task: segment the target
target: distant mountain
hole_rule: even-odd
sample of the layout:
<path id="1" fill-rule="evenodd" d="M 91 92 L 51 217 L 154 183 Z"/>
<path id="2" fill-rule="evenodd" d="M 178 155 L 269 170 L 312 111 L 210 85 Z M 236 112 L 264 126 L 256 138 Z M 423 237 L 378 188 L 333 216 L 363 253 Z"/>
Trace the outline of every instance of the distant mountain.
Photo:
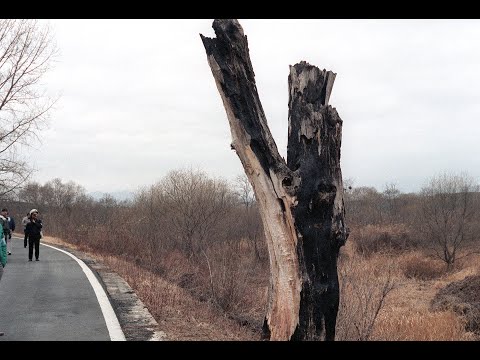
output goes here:
<path id="1" fill-rule="evenodd" d="M 95 192 L 88 193 L 88 195 L 93 197 L 95 200 L 99 200 L 105 196 L 107 194 L 111 195 L 114 198 L 118 201 L 131 200 L 133 200 L 134 196 L 134 193 L 130 191 L 126 191 L 106 192 L 95 191 Z"/>

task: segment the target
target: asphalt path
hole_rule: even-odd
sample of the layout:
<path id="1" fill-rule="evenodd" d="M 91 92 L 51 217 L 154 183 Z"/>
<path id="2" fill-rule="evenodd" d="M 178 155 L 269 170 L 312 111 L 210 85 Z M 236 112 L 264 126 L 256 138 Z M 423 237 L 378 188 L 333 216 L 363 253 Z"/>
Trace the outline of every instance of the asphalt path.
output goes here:
<path id="1" fill-rule="evenodd" d="M 12 238 L 12 254 L 8 256 L 8 263 L 4 269 L 4 273 L 0 283 L 0 331 L 6 334 L 0 337 L 0 341 L 98 341 L 125 340 L 112 308 L 105 293 L 93 274 L 81 261 L 73 258 L 64 252 L 42 244 L 40 246 L 39 260 L 28 261 L 28 248 L 23 247 L 23 239 L 17 238 Z"/>

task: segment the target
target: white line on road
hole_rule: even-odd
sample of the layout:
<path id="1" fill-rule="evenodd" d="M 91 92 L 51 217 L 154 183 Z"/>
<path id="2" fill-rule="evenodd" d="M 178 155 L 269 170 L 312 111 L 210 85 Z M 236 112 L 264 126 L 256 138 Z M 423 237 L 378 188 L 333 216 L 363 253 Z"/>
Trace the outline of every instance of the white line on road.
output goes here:
<path id="1" fill-rule="evenodd" d="M 74 259 L 80 266 L 86 275 L 87 278 L 92 286 L 96 296 L 100 305 L 101 310 L 103 314 L 110 337 L 111 341 L 126 341 L 125 335 L 122 330 L 117 317 L 112 307 L 107 295 L 98 280 L 95 276 L 90 268 L 81 260 L 72 254 L 68 252 L 53 246 L 42 243 L 40 244 L 57 250 L 66 254 Z"/>

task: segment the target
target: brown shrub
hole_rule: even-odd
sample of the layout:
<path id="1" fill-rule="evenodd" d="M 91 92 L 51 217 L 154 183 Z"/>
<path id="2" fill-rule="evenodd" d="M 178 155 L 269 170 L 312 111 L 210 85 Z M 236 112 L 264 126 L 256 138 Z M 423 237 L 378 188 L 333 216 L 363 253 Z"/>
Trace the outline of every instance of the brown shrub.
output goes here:
<path id="1" fill-rule="evenodd" d="M 451 310 L 456 313 L 464 317 L 466 321 L 465 328 L 467 331 L 471 331 L 480 334 L 480 275 L 466 276 L 463 280 L 453 282 L 437 292 L 431 303 L 432 310 L 439 311 Z"/>
<path id="2" fill-rule="evenodd" d="M 357 253 L 349 254 L 341 253 L 339 264 L 340 302 L 339 310 L 336 329 L 337 329 L 336 340 L 369 340 L 372 336 L 377 318 L 385 303 L 387 296 L 395 287 L 392 264 L 387 262 L 368 261 L 365 257 Z"/>
<path id="3" fill-rule="evenodd" d="M 258 338 L 259 334 L 252 331 L 246 327 L 237 325 L 238 323 L 218 314 L 218 310 L 206 302 L 200 302 L 183 289 L 155 274 L 119 257 L 108 256 L 101 258 L 109 267 L 123 277 L 135 291 L 165 332 L 169 340 L 253 340 Z"/>
<path id="4" fill-rule="evenodd" d="M 445 274 L 446 270 L 445 266 L 438 261 L 433 260 L 435 259 L 428 258 L 417 253 L 412 253 L 402 259 L 401 264 L 401 268 L 404 275 L 408 278 L 412 278 L 420 280 L 430 280 L 438 278 Z"/>
<path id="5" fill-rule="evenodd" d="M 355 246 L 356 251 L 364 255 L 369 256 L 374 253 L 395 251 L 413 248 L 415 245 L 409 235 L 407 227 L 401 224 L 395 224 L 393 225 L 368 225 L 352 232 L 352 240 Z"/>
<path id="6" fill-rule="evenodd" d="M 263 264 L 258 262 L 251 248 L 233 247 L 225 243 L 216 246 L 203 252 L 204 265 L 198 279 L 202 285 L 204 290 L 208 290 L 208 296 L 214 304 L 221 308 L 224 313 L 228 316 L 237 320 L 244 325 L 260 328 L 264 316 L 263 312 L 266 302 L 264 294 L 268 284 L 268 271 Z"/>

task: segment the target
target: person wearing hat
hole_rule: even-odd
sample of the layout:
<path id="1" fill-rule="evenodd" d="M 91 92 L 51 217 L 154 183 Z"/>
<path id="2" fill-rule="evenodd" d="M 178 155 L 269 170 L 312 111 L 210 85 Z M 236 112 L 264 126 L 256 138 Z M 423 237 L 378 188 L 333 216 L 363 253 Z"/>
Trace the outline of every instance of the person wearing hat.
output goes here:
<path id="1" fill-rule="evenodd" d="M 30 222 L 27 223 L 26 228 L 26 235 L 28 236 L 29 244 L 29 254 L 28 252 L 29 261 L 32 261 L 33 253 L 33 248 L 35 245 L 35 255 L 36 261 L 39 261 L 39 247 L 41 235 L 42 228 L 43 226 L 42 222 L 38 217 L 38 209 L 32 209 L 29 214 L 30 216 Z"/>

